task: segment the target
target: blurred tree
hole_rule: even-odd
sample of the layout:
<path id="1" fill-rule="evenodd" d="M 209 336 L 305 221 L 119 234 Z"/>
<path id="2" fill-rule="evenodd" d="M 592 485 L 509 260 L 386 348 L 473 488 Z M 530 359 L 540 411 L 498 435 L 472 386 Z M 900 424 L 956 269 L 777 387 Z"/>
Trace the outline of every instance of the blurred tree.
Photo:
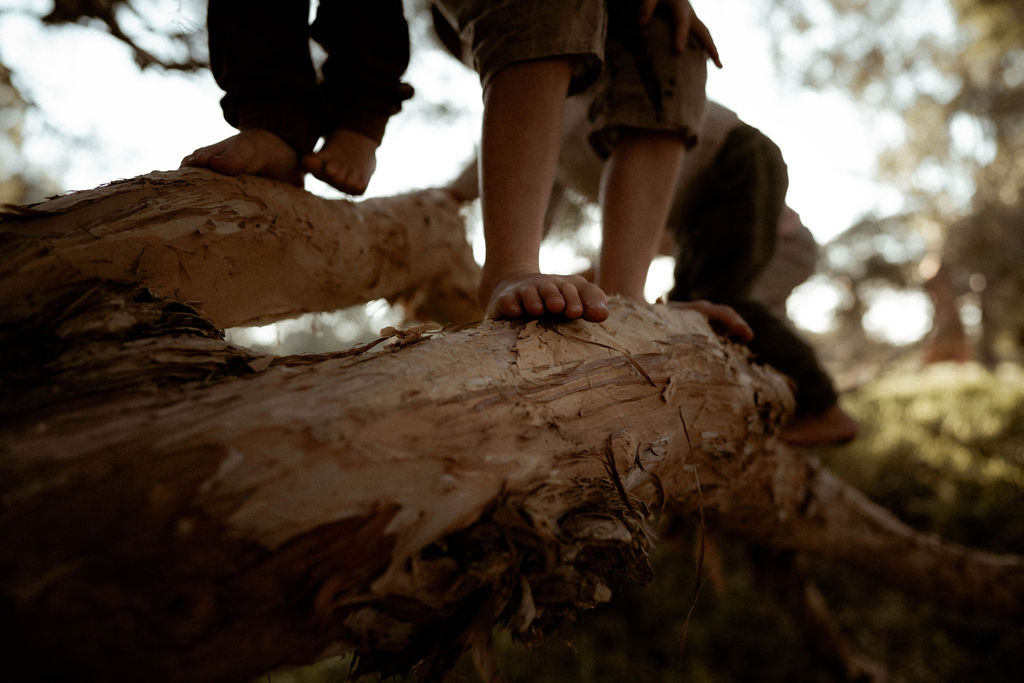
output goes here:
<path id="1" fill-rule="evenodd" d="M 907 253 L 895 256 L 884 248 L 869 248 L 876 259 L 855 278 L 855 289 L 877 276 L 879 258 L 893 265 L 908 286 L 922 286 L 924 281 L 941 273 L 945 284 L 928 287 L 937 311 L 948 310 L 953 298 L 977 295 L 978 330 L 977 356 L 989 364 L 1004 359 L 1021 360 L 1024 349 L 1024 317 L 1018 304 L 1024 291 L 1024 274 L 1018 265 L 1024 256 L 1024 164 L 1019 151 L 1024 147 L 1024 5 L 1015 0 L 790 0 L 769 5 L 765 15 L 774 35 L 781 36 L 774 46 L 776 60 L 803 86 L 842 89 L 871 109 L 881 131 L 893 129 L 890 148 L 879 157 L 879 170 L 905 197 L 904 218 L 861 223 L 840 239 L 839 252 L 871 233 L 865 244 L 879 246 L 876 228 L 901 240 L 911 234 L 924 241 L 924 252 L 934 255 L 929 267 L 914 273 Z M 936 324 L 932 334 L 955 329 L 957 325 Z"/>
<path id="2" fill-rule="evenodd" d="M 31 105 L 17 87 L 10 70 L 0 61 L 0 205 L 7 203 L 14 204 L 25 203 L 31 198 L 40 196 L 57 191 L 56 183 L 28 164 L 22 155 L 23 133 L 23 126 L 26 113 Z"/>
<path id="3" fill-rule="evenodd" d="M 205 23 L 202 19 L 206 3 L 196 0 L 53 0 L 52 10 L 39 18 L 43 23 L 51 25 L 81 24 L 98 26 L 129 47 L 139 68 L 156 67 L 172 70 L 195 71 L 207 66 Z"/>
<path id="4" fill-rule="evenodd" d="M 199 0 L 55 0 L 50 5 L 34 3 L 11 4 L 0 9 L 0 16 L 18 13 L 30 16 L 49 26 L 81 25 L 102 30 L 128 46 L 139 68 L 155 67 L 179 71 L 195 71 L 205 67 L 207 61 L 205 23 L 202 18 L 206 3 Z M 24 87 L 19 88 L 19 75 L 5 63 L 0 52 L 0 151 L 0 203 L 22 204 L 59 192 L 61 186 L 23 155 L 23 131 L 26 118 L 35 105 Z"/>

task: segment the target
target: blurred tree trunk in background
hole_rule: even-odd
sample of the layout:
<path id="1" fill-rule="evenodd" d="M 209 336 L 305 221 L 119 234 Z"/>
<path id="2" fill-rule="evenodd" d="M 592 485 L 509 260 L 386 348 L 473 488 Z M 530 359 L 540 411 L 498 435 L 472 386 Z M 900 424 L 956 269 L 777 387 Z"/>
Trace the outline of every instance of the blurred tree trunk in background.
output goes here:
<path id="1" fill-rule="evenodd" d="M 936 273 L 925 281 L 924 286 L 931 299 L 934 310 L 932 328 L 926 339 L 923 354 L 923 363 L 954 362 L 967 362 L 973 357 L 956 302 L 956 289 L 948 269 L 941 263 Z"/>

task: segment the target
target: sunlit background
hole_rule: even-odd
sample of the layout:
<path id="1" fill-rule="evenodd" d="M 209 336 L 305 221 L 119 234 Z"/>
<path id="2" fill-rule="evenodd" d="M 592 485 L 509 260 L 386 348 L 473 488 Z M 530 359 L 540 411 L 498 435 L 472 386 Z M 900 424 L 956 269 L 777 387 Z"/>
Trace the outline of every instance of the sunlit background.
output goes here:
<path id="1" fill-rule="evenodd" d="M 970 169 L 993 162 L 997 150 L 987 123 L 960 111 L 950 117 L 942 132 L 948 136 L 949 164 L 938 158 L 910 161 L 900 147 L 913 141 L 915 118 L 930 115 L 895 101 L 957 96 L 957 80 L 922 61 L 888 78 L 881 71 L 852 86 L 851 61 L 874 59 L 890 38 L 869 40 L 860 24 L 822 0 L 781 3 L 798 8 L 787 14 L 758 3 L 699 0 L 692 4 L 713 32 L 726 67 L 710 72 L 707 92 L 778 142 L 791 172 L 788 200 L 822 245 L 862 221 L 917 212 L 917 223 L 964 216 L 975 189 Z M 109 181 L 176 167 L 183 154 L 235 132 L 222 120 L 218 103 L 221 93 L 207 70 L 190 73 L 135 66 L 129 46 L 109 35 L 99 21 L 52 25 L 39 23 L 53 4 L 47 0 L 0 0 L 0 58 L 11 72 L 19 94 L 32 105 L 18 121 L 19 150 L 7 147 L 3 171 L 36 178 L 27 200 L 39 200 L 46 193 L 90 188 Z M 409 3 L 414 55 L 407 76 L 418 94 L 390 124 L 368 195 L 384 195 L 439 184 L 454 176 L 474 153 L 482 110 L 477 76 L 450 58 L 432 40 L 418 1 Z M 900 345 L 916 343 L 932 329 L 933 303 L 918 282 L 906 287 L 878 281 L 854 293 L 864 333 L 873 342 Z M 178 60 L 185 57 L 153 36 L 162 32 L 202 33 L 204 4 L 179 0 L 137 0 L 138 14 L 123 9 L 116 16 L 142 47 Z M 904 3 L 877 3 L 888 16 L 887 34 L 930 44 L 956 45 L 966 37 L 948 0 L 911 0 Z M 818 275 L 796 290 L 788 305 L 791 318 L 805 330 L 819 335 L 838 332 L 837 312 L 851 307 L 851 288 L 833 275 Z M 596 222 L 578 232 L 576 241 L 554 241 L 544 247 L 543 268 L 564 272 L 581 267 L 600 241 Z M 893 234 L 885 257 L 906 265 L 936 251 L 940 229 L 912 230 L 913 244 Z M 670 287 L 672 260 L 663 257 L 653 264 L 647 293 L 652 300 Z M 969 290 L 958 303 L 969 332 L 976 329 L 982 310 Z M 400 316 L 377 301 L 365 311 L 368 325 L 394 323 Z M 280 325 L 252 331 L 248 340 L 267 344 L 282 337 Z M 920 212 L 913 192 L 930 191 L 943 210 Z M 325 196 L 340 195 L 311 177 L 306 188 Z M 821 52 L 844 44 L 846 52 L 830 62 Z M 471 231 L 477 253 L 483 254 L 479 230 Z M 845 247 L 838 247 L 832 256 L 842 259 Z"/>
<path id="2" fill-rule="evenodd" d="M 708 93 L 779 143 L 790 169 L 789 202 L 824 247 L 817 274 L 789 298 L 789 312 L 836 379 L 844 408 L 861 423 L 858 438 L 849 445 L 814 450 L 820 464 L 913 527 L 964 545 L 1024 557 L 1024 111 L 1024 2 L 1018 0 L 693 0 L 720 48 L 725 68 L 709 74 Z M 502 666 L 514 681 L 546 682 L 647 680 L 738 681 L 1019 681 L 1024 626 L 985 613 L 963 614 L 938 595 L 934 603 L 910 597 L 829 557 L 770 552 L 716 530 L 706 545 L 703 521 L 659 519 L 653 583 L 587 615 L 566 647 L 560 634 L 536 651 L 499 643 Z M 52 195 L 177 166 L 184 154 L 234 133 L 221 119 L 218 89 L 207 70 L 136 66 L 136 59 L 178 65 L 206 57 L 203 0 L 0 0 L 0 203 L 31 203 Z M 418 93 L 391 123 L 368 194 L 376 197 L 447 182 L 474 156 L 482 110 L 478 78 L 433 44 L 421 0 L 407 0 L 414 56 L 407 77 Z M 402 322 L 402 311 L 376 301 L 344 311 L 319 313 L 265 327 L 230 330 L 230 340 L 276 354 L 337 350 Z M 544 248 L 543 267 L 563 271 L 582 267 L 598 245 L 597 211 L 577 206 L 584 219 L 570 239 L 563 230 Z M 273 675 L 274 682 L 345 680 L 352 661 L 327 660 L 328 671 Z M 832 609 L 833 622 L 807 621 L 804 601 L 812 587 Z M 661 258 L 653 265 L 648 293 L 652 299 L 668 288 L 672 263 Z M 701 573 L 693 564 L 699 548 L 708 582 L 694 610 L 688 597 Z M 476 209 L 466 211 L 478 256 L 482 249 Z M 312 179 L 306 189 L 333 199 L 339 193 Z M 111 35 L 111 20 L 134 42 L 136 50 Z"/>

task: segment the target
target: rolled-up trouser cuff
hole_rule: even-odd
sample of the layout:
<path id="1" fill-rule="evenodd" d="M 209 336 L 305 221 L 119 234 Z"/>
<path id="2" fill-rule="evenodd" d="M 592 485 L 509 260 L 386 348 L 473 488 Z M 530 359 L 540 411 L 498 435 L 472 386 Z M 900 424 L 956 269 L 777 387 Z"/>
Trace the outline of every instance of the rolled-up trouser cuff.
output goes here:
<path id="1" fill-rule="evenodd" d="M 322 92 L 325 99 L 319 124 L 322 133 L 326 135 L 335 130 L 341 129 L 356 132 L 381 144 L 388 121 L 401 110 L 401 101 L 413 96 L 413 87 L 400 82 L 394 90 L 376 96 L 372 88 L 354 95 L 343 101 L 328 101 L 329 92 Z"/>
<path id="2" fill-rule="evenodd" d="M 619 137 L 625 131 L 655 132 L 676 135 L 689 150 L 695 145 L 706 107 L 707 53 L 692 37 L 681 53 L 674 50 L 674 27 L 671 14 L 667 7 L 659 7 L 652 20 L 644 27 L 636 23 L 634 3 L 612 2 L 609 6 L 609 26 L 605 57 L 605 68 L 597 85 L 589 115 L 592 122 L 591 144 L 600 157 L 607 158 Z"/>
<path id="3" fill-rule="evenodd" d="M 252 129 L 264 129 L 278 136 L 293 148 L 299 156 L 312 151 L 319 137 L 314 121 L 314 116 L 308 111 L 276 102 L 263 100 L 238 101 L 241 98 L 225 96 L 221 101 L 225 119 L 229 124 L 241 130 Z"/>
<path id="4" fill-rule="evenodd" d="M 572 60 L 574 68 L 569 92 L 581 91 L 597 80 L 603 60 L 606 26 L 605 2 L 598 0 L 556 1 L 548 0 L 438 0 L 437 5 L 444 16 L 458 31 L 462 41 L 470 46 L 474 65 L 486 90 L 496 73 L 512 64 L 546 58 L 564 57 Z"/>

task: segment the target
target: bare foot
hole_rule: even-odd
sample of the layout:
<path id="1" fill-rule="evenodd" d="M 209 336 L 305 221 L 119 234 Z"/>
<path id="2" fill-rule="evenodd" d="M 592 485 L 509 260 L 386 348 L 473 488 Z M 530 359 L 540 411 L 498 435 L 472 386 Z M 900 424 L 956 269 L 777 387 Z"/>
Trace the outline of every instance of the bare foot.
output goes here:
<path id="1" fill-rule="evenodd" d="M 782 439 L 790 444 L 804 446 L 815 446 L 836 445 L 849 442 L 856 437 L 858 429 L 856 421 L 837 404 L 833 404 L 830 408 L 821 413 L 810 415 L 803 415 L 795 417 L 781 433 Z"/>
<path id="2" fill-rule="evenodd" d="M 305 169 L 321 180 L 341 191 L 353 195 L 360 195 L 364 193 L 376 167 L 375 153 L 378 146 L 377 141 L 352 131 L 338 129 L 329 134 L 320 150 L 303 156 L 302 163 Z"/>
<path id="3" fill-rule="evenodd" d="M 667 305 L 672 308 L 683 310 L 695 310 L 704 314 L 708 319 L 713 328 L 724 333 L 728 336 L 742 342 L 748 342 L 753 339 L 754 333 L 745 320 L 730 306 L 723 304 L 716 304 L 706 300 L 696 300 L 692 301 L 670 301 Z"/>
<path id="4" fill-rule="evenodd" d="M 196 150 L 182 160 L 181 167 L 204 167 L 226 175 L 235 176 L 246 174 L 255 175 L 282 181 L 301 187 L 303 174 L 298 164 L 297 155 L 293 148 L 276 135 L 268 131 L 260 129 L 248 129 L 219 142 Z"/>
<path id="5" fill-rule="evenodd" d="M 559 317 L 571 320 L 581 318 L 591 322 L 600 322 L 607 319 L 608 313 L 606 297 L 603 291 L 596 285 L 579 276 L 564 276 L 527 273 L 504 278 L 488 293 L 482 287 L 481 302 L 486 300 L 485 313 L 487 318 L 514 319 L 529 317 Z"/>

